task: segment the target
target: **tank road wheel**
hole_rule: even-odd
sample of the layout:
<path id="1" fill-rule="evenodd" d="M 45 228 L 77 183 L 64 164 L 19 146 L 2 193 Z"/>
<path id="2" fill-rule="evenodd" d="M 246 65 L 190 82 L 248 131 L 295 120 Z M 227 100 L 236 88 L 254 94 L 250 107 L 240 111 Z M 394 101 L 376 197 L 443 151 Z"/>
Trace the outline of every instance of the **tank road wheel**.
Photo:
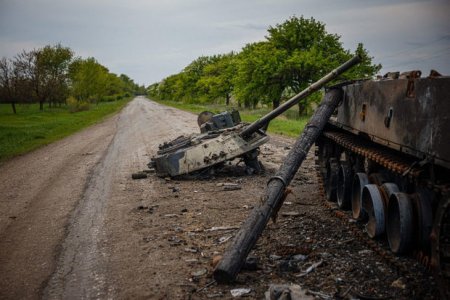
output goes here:
<path id="1" fill-rule="evenodd" d="M 362 194 L 362 206 L 365 212 L 367 212 L 368 218 L 368 222 L 366 225 L 366 230 L 368 234 L 372 239 L 384 233 L 385 229 L 385 210 L 383 201 L 382 196 L 378 187 L 376 184 L 368 184 L 364 186 Z"/>
<path id="2" fill-rule="evenodd" d="M 432 243 L 432 263 L 435 273 L 436 280 L 438 281 L 442 299 L 450 299 L 450 199 L 447 195 L 447 198 L 441 200 L 436 212 L 436 216 L 431 237 Z"/>
<path id="3" fill-rule="evenodd" d="M 326 165 L 329 158 L 332 152 L 332 145 L 329 144 L 324 142 L 320 142 L 316 147 L 317 163 L 320 173 L 322 176 L 323 182 L 325 186 L 326 178 Z"/>
<path id="4" fill-rule="evenodd" d="M 412 246 L 413 240 L 414 217 L 413 206 L 409 197 L 407 194 L 401 192 L 392 194 L 389 200 L 388 211 L 387 224 L 386 228 L 388 241 L 391 251 L 397 254 L 401 254 L 410 250 Z"/>
<path id="5" fill-rule="evenodd" d="M 414 206 L 416 214 L 415 213 L 416 219 L 417 237 L 415 238 L 417 241 L 417 245 L 428 253 L 430 246 L 430 237 L 433 225 L 432 204 L 432 197 L 431 193 L 424 190 L 422 190 L 412 195 L 412 199 Z"/>
<path id="6" fill-rule="evenodd" d="M 369 183 L 368 176 L 364 173 L 356 173 L 353 180 L 352 187 L 352 196 L 351 200 L 352 206 L 352 215 L 354 219 L 362 219 L 362 220 L 367 218 L 367 216 L 365 212 L 362 207 L 362 201 L 361 203 L 362 197 L 362 192 L 365 185 Z"/>
<path id="7" fill-rule="evenodd" d="M 383 183 L 381 186 L 381 190 L 385 197 L 385 205 L 386 209 L 388 207 L 389 199 L 393 193 L 400 192 L 400 191 L 397 185 L 398 184 L 386 182 L 388 183 Z"/>
<path id="8" fill-rule="evenodd" d="M 326 173 L 325 192 L 327 200 L 330 201 L 335 202 L 337 197 L 337 181 L 338 177 L 339 165 L 336 159 L 334 158 L 330 158 L 327 163 L 326 166 Z"/>
<path id="9" fill-rule="evenodd" d="M 342 161 L 340 166 L 337 179 L 337 203 L 339 208 L 343 209 L 347 209 L 351 207 L 351 193 L 352 177 L 352 173 L 351 166 L 346 161 Z"/>

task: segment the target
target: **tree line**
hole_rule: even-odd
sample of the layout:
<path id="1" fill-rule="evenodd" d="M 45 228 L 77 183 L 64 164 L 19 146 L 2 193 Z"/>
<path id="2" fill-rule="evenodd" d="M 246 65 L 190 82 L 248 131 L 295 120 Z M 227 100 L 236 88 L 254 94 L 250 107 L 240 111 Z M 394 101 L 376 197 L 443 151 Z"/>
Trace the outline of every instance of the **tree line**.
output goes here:
<path id="1" fill-rule="evenodd" d="M 284 22 L 268 28 L 265 40 L 245 45 L 240 52 L 233 52 L 210 56 L 202 56 L 194 60 L 179 73 L 169 76 L 161 81 L 150 85 L 147 89 L 148 96 L 162 100 L 171 100 L 189 103 L 223 103 L 229 105 L 232 98 L 238 105 L 253 109 L 259 105 L 270 105 L 274 108 L 278 107 L 282 101 L 286 100 L 323 76 L 331 70 L 349 59 L 353 54 L 350 50 L 344 49 L 339 35 L 326 32 L 325 24 L 312 18 L 297 17 L 293 16 Z M 381 65 L 372 63 L 372 58 L 361 42 L 355 52 L 363 56 L 363 62 L 340 77 L 345 80 L 372 77 L 381 69 Z M 299 104 L 299 115 L 305 113 L 311 101 L 316 101 L 320 99 L 320 95 L 303 100 Z"/>
<path id="2" fill-rule="evenodd" d="M 16 104 L 39 103 L 40 110 L 44 110 L 44 104 L 48 103 L 49 107 L 68 103 L 73 111 L 88 109 L 90 104 L 105 101 L 114 101 L 140 93 L 145 94 L 145 87 L 139 86 L 125 74 L 117 75 L 111 72 L 92 57 L 88 58 L 75 57 L 74 53 L 70 48 L 58 45 L 48 45 L 42 48 L 29 51 L 24 50 L 11 59 L 4 57 L 0 58 L 0 103 L 6 103 L 11 104 L 12 110 L 16 114 Z"/>

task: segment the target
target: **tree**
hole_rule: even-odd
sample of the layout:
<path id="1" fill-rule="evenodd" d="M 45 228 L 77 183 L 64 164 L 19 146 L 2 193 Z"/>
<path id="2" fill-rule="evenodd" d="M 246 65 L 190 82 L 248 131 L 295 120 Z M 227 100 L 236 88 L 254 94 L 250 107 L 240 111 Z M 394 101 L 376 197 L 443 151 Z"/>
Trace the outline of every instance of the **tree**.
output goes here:
<path id="1" fill-rule="evenodd" d="M 100 64 L 93 58 L 82 59 L 78 58 L 71 65 L 69 75 L 71 82 L 71 93 L 76 99 L 82 102 L 97 102 L 101 101 L 102 97 L 105 96 L 108 88 L 108 69 Z"/>
<path id="2" fill-rule="evenodd" d="M 14 114 L 17 114 L 16 107 L 17 103 L 21 102 L 23 93 L 20 93 L 25 89 L 21 89 L 23 86 L 21 79 L 18 75 L 13 61 L 3 57 L 0 61 L 0 98 L 1 102 L 6 103 L 10 103 Z"/>
<path id="3" fill-rule="evenodd" d="M 67 74 L 69 65 L 73 56 L 71 48 L 63 47 L 59 44 L 54 46 L 46 46 L 41 49 L 29 51 L 24 51 L 16 56 L 14 63 L 17 69 L 18 75 L 29 82 L 31 90 L 31 95 L 32 99 L 40 104 L 40 110 L 43 110 L 43 106 L 46 101 L 53 102 L 60 101 L 66 97 L 68 90 Z"/>
<path id="4" fill-rule="evenodd" d="M 349 59 L 352 55 L 349 50 L 344 49 L 340 40 L 340 36 L 336 34 L 331 34 L 326 31 L 325 24 L 312 18 L 296 17 L 294 16 L 284 22 L 268 29 L 269 34 L 266 38 L 275 48 L 286 51 L 287 56 L 281 71 L 278 75 L 280 76 L 282 89 L 290 88 L 296 94 L 311 83 L 319 79 L 331 70 Z M 372 59 L 367 53 L 362 44 L 359 43 L 357 51 L 363 54 L 363 63 L 356 67 L 343 78 L 358 78 L 372 76 L 382 67 L 379 65 L 372 65 Z M 305 99 L 299 103 L 299 114 L 303 114 L 308 104 L 307 99 Z"/>
<path id="5" fill-rule="evenodd" d="M 209 101 L 212 102 L 223 97 L 227 106 L 229 105 L 233 88 L 232 78 L 235 75 L 236 69 L 235 59 L 236 55 L 234 52 L 222 55 L 218 55 L 216 59 L 213 60 L 203 68 L 203 73 L 197 82 L 197 85 L 202 93 L 206 96 Z"/>
<path id="6" fill-rule="evenodd" d="M 238 56 L 236 62 L 237 71 L 233 81 L 234 87 L 234 91 L 239 103 L 243 103 L 246 107 L 254 107 L 260 102 L 265 103 L 272 102 L 274 109 L 278 106 L 284 87 L 282 84 L 281 72 L 283 63 L 286 59 L 286 51 L 276 48 L 270 43 L 265 41 L 246 45 Z"/>

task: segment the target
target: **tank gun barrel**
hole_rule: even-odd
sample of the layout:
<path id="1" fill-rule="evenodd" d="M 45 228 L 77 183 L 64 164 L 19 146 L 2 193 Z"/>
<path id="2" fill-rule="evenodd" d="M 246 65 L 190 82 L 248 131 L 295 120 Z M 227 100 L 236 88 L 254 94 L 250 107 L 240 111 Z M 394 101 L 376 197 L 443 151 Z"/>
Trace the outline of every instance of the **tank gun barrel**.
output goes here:
<path id="1" fill-rule="evenodd" d="M 244 129 L 241 133 L 241 136 L 245 137 L 250 135 L 266 125 L 273 119 L 287 110 L 296 104 L 302 99 L 307 97 L 318 90 L 341 74 L 360 62 L 362 58 L 358 55 L 355 56 L 314 83 L 302 91 L 291 98 L 285 103 L 251 124 Z"/>

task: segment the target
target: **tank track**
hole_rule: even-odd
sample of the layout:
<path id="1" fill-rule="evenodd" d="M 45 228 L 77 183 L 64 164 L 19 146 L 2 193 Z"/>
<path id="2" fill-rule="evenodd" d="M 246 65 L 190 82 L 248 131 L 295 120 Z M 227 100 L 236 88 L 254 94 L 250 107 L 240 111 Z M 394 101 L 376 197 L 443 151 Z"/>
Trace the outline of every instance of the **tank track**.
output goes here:
<path id="1" fill-rule="evenodd" d="M 431 239 L 431 253 L 429 254 L 420 250 L 414 253 L 418 261 L 428 270 L 433 270 L 441 290 L 441 294 L 445 295 L 446 299 L 450 299 L 450 186 L 448 183 L 444 184 L 436 184 L 428 180 L 424 180 L 421 176 L 423 170 L 418 162 L 397 153 L 385 147 L 380 146 L 369 140 L 356 136 L 352 134 L 339 131 L 324 131 L 321 138 L 333 142 L 341 147 L 343 151 L 351 152 L 374 162 L 395 174 L 406 177 L 411 181 L 416 183 L 420 182 L 429 189 L 440 195 L 441 200 L 438 207 L 432 232 Z M 392 265 L 396 266 L 400 273 L 406 272 L 403 265 L 398 263 L 394 254 L 386 250 L 377 242 L 371 239 L 367 236 L 354 224 L 351 230 L 358 238 L 364 240 L 370 249 L 377 253 Z M 334 211 L 335 216 L 339 218 L 346 218 L 346 216 L 342 211 L 336 210 L 334 206 L 329 202 L 325 200 L 325 205 L 330 211 Z M 319 169 L 318 176 L 323 184 L 323 174 L 320 169 L 320 160 L 318 165 Z"/>
<path id="2" fill-rule="evenodd" d="M 370 144 L 368 141 L 356 139 L 348 133 L 328 131 L 323 133 L 324 136 L 332 140 L 344 148 L 369 159 L 375 162 L 389 170 L 400 175 L 408 176 L 411 180 L 420 176 L 421 170 L 414 167 L 411 162 L 384 149 L 379 148 Z"/>

